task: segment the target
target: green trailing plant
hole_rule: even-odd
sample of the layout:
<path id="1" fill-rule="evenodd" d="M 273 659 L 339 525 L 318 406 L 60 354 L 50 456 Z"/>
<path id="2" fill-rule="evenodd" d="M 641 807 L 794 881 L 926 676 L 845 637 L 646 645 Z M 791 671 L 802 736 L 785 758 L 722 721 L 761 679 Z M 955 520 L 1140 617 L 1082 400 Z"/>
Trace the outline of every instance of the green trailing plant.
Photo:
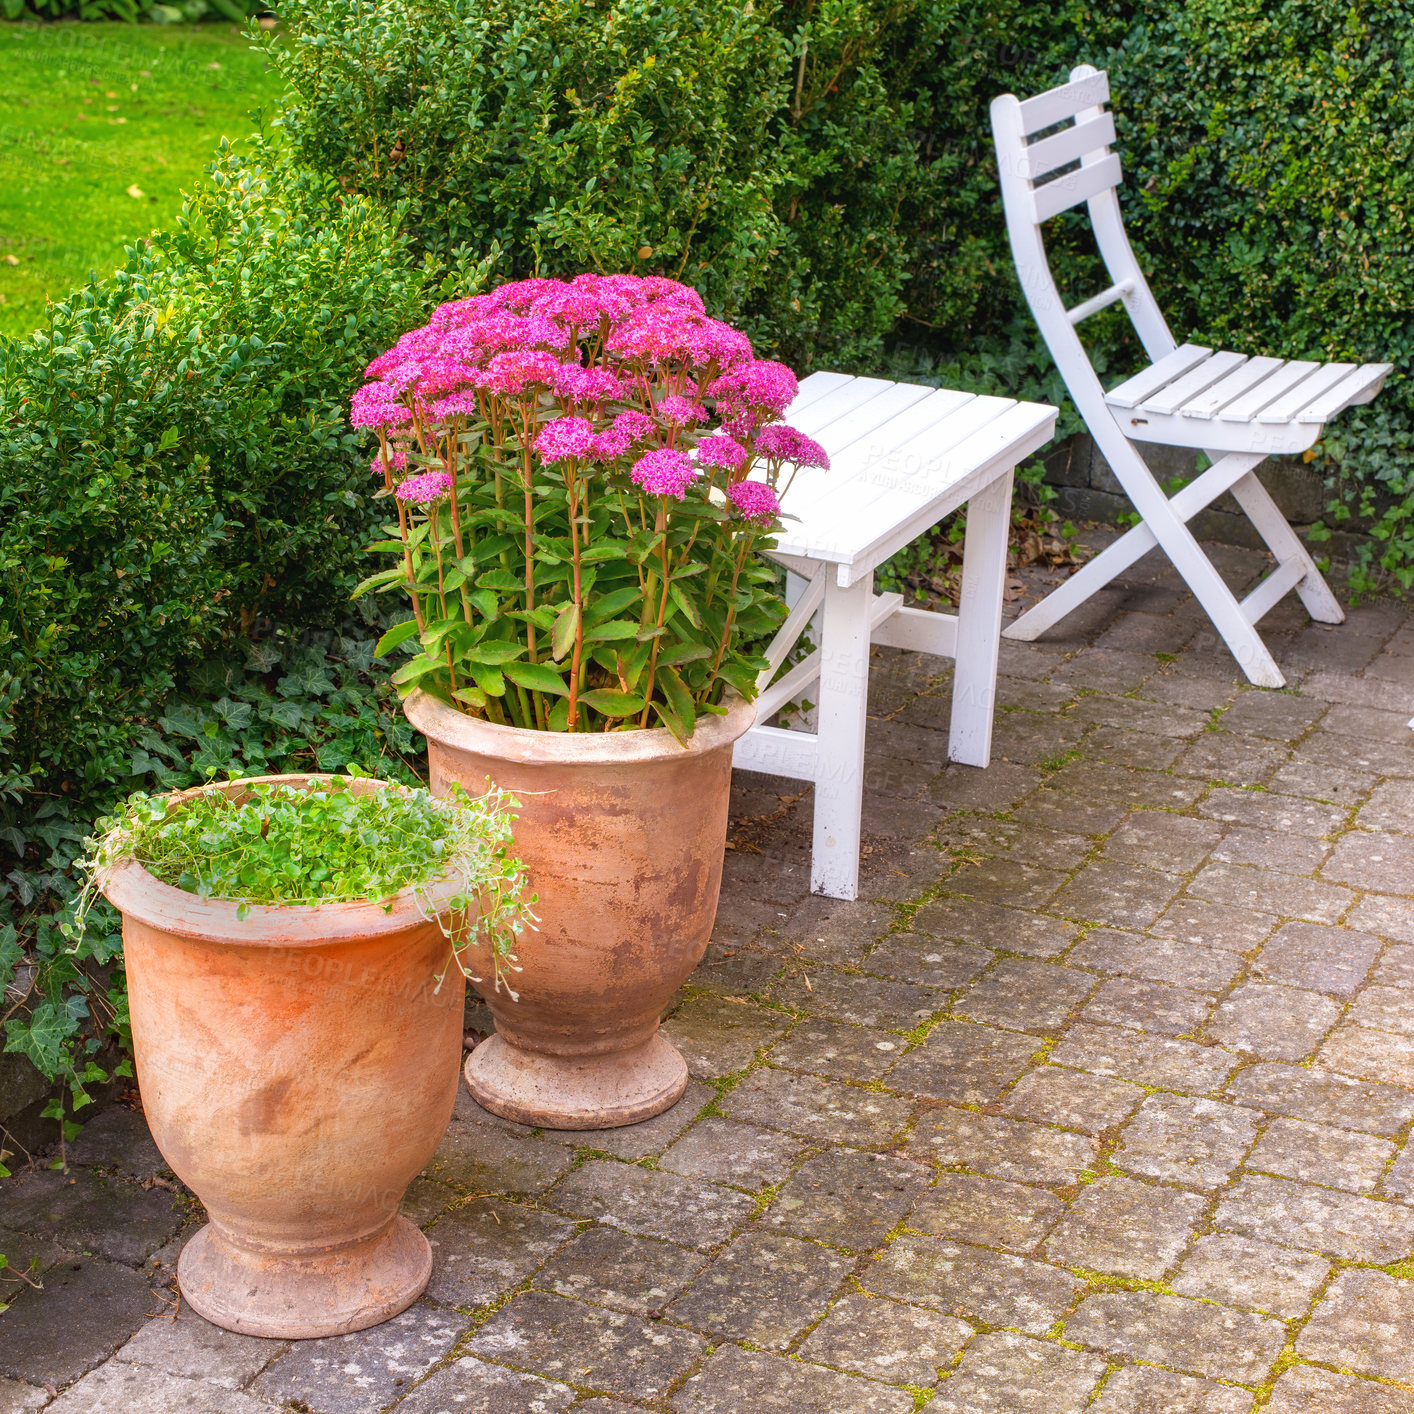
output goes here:
<path id="1" fill-rule="evenodd" d="M 88 879 L 66 932 L 77 941 L 82 937 L 84 917 L 114 864 L 133 858 L 159 880 L 198 897 L 238 902 L 242 917 L 254 905 L 306 905 L 367 900 L 386 904 L 395 895 L 410 890 L 429 918 L 436 918 L 453 945 L 452 954 L 465 971 L 463 950 L 479 936 L 490 948 L 498 990 L 515 966 L 515 942 L 534 905 L 522 867 L 510 851 L 515 798 L 494 790 L 473 799 L 458 785 L 445 797 L 434 797 L 425 789 L 373 781 L 356 774 L 301 785 L 266 781 L 236 790 L 210 790 L 177 797 L 133 793 L 114 816 L 101 819 L 79 866 Z"/>

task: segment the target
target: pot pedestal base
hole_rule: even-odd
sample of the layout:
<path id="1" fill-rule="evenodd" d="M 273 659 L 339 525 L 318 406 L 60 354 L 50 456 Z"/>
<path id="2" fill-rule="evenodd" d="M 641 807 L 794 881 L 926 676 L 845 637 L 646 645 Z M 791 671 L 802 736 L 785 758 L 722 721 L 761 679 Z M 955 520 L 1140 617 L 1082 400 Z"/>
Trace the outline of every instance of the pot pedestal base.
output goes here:
<path id="1" fill-rule="evenodd" d="M 178 1265 L 178 1281 L 183 1297 L 197 1313 L 220 1327 L 243 1334 L 282 1339 L 304 1339 L 345 1334 L 371 1327 L 402 1312 L 418 1298 L 431 1278 L 432 1254 L 426 1237 L 400 1214 L 382 1233 L 355 1245 L 313 1255 L 290 1256 L 253 1252 L 233 1245 L 208 1224 L 183 1248 Z"/>
<path id="2" fill-rule="evenodd" d="M 513 1046 L 497 1033 L 476 1047 L 465 1066 L 465 1079 L 472 1097 L 487 1111 L 523 1124 L 560 1130 L 584 1130 L 619 1127 L 647 1120 L 670 1108 L 684 1094 L 689 1076 L 685 1061 L 666 1038 L 656 1033 L 648 1043 L 631 1051 L 582 1057 L 561 1057 L 532 1052 Z"/>

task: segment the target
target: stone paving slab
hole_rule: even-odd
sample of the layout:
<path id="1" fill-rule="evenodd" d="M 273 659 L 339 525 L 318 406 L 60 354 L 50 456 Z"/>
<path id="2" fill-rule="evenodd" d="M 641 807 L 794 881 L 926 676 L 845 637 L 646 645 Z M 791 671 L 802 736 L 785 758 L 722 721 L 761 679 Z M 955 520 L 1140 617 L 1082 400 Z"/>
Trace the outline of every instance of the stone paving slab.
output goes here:
<path id="1" fill-rule="evenodd" d="M 1361 606 L 1341 628 L 1311 628 L 1292 599 L 1264 625 L 1293 688 L 1276 694 L 1247 686 L 1173 571 L 1151 555 L 1034 645 L 1004 641 L 994 764 L 985 772 L 946 763 L 950 676 L 946 662 L 885 648 L 874 652 L 861 899 L 845 904 L 809 895 L 810 789 L 742 772 L 732 789 L 733 838 L 713 942 L 665 1020 L 695 1076 L 682 1103 L 650 1122 L 602 1133 L 547 1134 L 488 1115 L 462 1093 L 443 1144 L 403 1207 L 433 1241 L 437 1264 L 427 1297 L 395 1323 L 339 1341 L 285 1345 L 222 1333 L 171 1302 L 172 1262 L 199 1214 L 170 1182 L 135 1109 L 105 1109 L 70 1149 L 71 1170 L 0 1182 L 0 1252 L 39 1263 L 43 1291 L 0 1278 L 0 1414 L 49 1406 L 63 1414 L 344 1414 L 632 1414 L 913 1414 L 1006 1414 L 1410 1414 L 1414 1409 L 1414 801 L 1414 619 L 1406 602 Z M 1260 558 L 1226 547 L 1217 562 L 1236 585 L 1256 582 Z"/>

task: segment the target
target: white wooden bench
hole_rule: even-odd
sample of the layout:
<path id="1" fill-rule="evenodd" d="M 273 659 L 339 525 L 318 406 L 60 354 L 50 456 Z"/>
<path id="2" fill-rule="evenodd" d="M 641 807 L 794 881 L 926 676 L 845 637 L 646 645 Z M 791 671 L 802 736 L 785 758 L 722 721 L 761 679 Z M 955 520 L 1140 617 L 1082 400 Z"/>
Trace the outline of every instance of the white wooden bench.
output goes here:
<path id="1" fill-rule="evenodd" d="M 734 765 L 815 783 L 812 890 L 846 900 L 857 895 L 870 645 L 882 644 L 956 658 L 948 756 L 955 761 L 985 768 L 989 759 L 1014 467 L 1052 437 L 1058 410 L 1050 406 L 821 371 L 806 379 L 784 420 L 823 444 L 831 459 L 830 470 L 801 470 L 784 499 L 787 522 L 771 556 L 794 574 L 793 608 L 768 650 L 772 668 L 762 674 L 757 724 L 736 744 Z M 968 509 L 960 608 L 957 616 L 908 607 L 898 593 L 874 594 L 873 573 L 878 566 L 965 503 Z M 819 712 L 816 732 L 773 727 L 771 717 L 810 690 Z M 817 614 L 819 646 L 773 683 L 773 677 Z"/>
<path id="2" fill-rule="evenodd" d="M 1282 688 L 1285 680 L 1258 633 L 1256 623 L 1293 589 L 1316 621 L 1339 624 L 1345 615 L 1302 543 L 1253 472 L 1268 455 L 1302 453 L 1318 440 L 1326 422 L 1351 405 L 1367 403 L 1379 392 L 1392 365 L 1293 361 L 1216 350 L 1174 340 L 1129 243 L 1116 193 L 1121 177 L 1106 74 L 1088 65 L 1071 70 L 1071 82 L 1023 101 L 1010 93 L 993 100 L 991 115 L 1010 244 L 1023 292 L 1078 409 L 1142 521 L 1007 628 L 1007 637 L 1033 640 L 1158 544 L 1194 593 L 1248 678 L 1260 686 Z M 1226 491 L 1232 494 L 1278 562 L 1270 574 L 1239 603 L 1186 527 L 1188 520 Z M 1084 202 L 1111 285 L 1091 298 L 1066 309 L 1050 270 L 1042 229 L 1046 221 Z M 1114 303 L 1123 303 L 1151 365 L 1105 393 L 1076 330 L 1082 321 Z M 1191 447 L 1205 452 L 1213 465 L 1169 500 L 1146 464 L 1135 442 Z"/>

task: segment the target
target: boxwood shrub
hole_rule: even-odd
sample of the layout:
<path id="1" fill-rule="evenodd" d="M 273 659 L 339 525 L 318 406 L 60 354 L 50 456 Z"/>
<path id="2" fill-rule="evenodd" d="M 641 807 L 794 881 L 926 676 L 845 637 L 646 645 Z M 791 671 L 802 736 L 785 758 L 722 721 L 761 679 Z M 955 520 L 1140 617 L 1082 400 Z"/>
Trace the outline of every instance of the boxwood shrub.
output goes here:
<path id="1" fill-rule="evenodd" d="M 0 339 L 0 695 L 0 981 L 20 981 L 39 1004 L 34 1023 L 11 1021 L 8 1038 L 52 1070 L 84 1020 L 83 984 L 45 918 L 73 887 L 67 871 L 90 820 L 129 788 L 170 778 L 172 765 L 156 743 L 176 742 L 178 763 L 202 744 L 183 740 L 168 700 L 192 689 L 194 668 L 220 654 L 237 656 L 276 623 L 288 631 L 340 622 L 374 515 L 367 455 L 346 424 L 347 398 L 369 355 L 425 313 L 427 272 L 406 256 L 393 216 L 259 149 L 249 158 L 226 148 L 188 204 L 176 230 L 131 253 L 125 269 L 55 304 L 44 328 L 25 340 Z M 255 710 L 224 684 L 201 736 L 219 736 L 212 724 L 244 726 Z"/>

